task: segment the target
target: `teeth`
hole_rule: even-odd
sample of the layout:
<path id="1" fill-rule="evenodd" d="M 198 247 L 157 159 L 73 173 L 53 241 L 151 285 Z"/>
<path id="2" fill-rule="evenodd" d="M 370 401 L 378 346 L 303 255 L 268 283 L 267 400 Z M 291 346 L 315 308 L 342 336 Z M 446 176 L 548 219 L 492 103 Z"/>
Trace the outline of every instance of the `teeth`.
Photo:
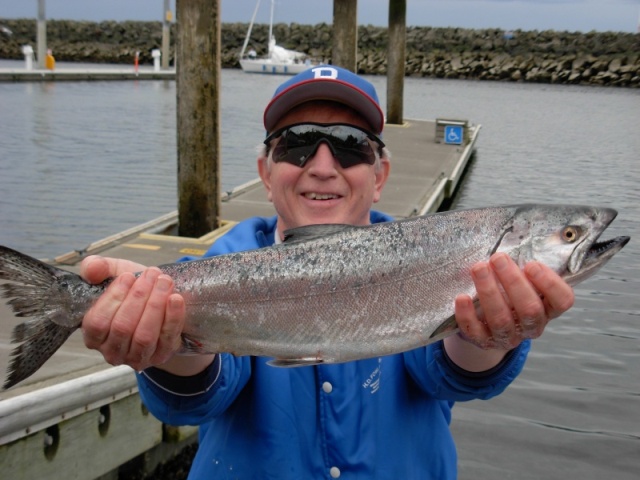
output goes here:
<path id="1" fill-rule="evenodd" d="M 309 199 L 321 200 L 325 200 L 338 198 L 338 196 L 334 194 L 329 194 L 311 193 L 307 193 L 306 192 L 305 197 Z"/>

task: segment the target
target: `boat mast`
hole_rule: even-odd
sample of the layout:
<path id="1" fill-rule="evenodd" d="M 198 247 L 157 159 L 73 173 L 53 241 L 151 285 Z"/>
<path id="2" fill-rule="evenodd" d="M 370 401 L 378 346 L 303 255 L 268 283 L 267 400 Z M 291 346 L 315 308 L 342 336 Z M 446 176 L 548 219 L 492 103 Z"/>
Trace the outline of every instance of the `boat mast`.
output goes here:
<path id="1" fill-rule="evenodd" d="M 272 42 L 273 34 L 272 35 L 273 28 L 273 24 L 274 10 L 275 0 L 271 0 L 270 24 L 269 26 L 268 45 L 268 50 L 269 56 L 271 55 L 272 51 L 272 43 L 275 44 L 275 42 Z"/>
<path id="2" fill-rule="evenodd" d="M 244 53 L 248 44 L 253 25 L 255 20 L 258 9 L 260 4 L 260 0 L 257 0 L 257 3 L 254 10 L 245 40 L 242 48 L 240 54 L 240 58 L 242 59 L 244 55 Z"/>

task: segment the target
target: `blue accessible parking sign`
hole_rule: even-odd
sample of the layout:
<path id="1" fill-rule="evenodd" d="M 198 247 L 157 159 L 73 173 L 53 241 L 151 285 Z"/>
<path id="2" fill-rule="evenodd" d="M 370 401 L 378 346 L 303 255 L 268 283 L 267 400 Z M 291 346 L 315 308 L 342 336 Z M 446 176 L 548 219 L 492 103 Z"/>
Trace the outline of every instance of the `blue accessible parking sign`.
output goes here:
<path id="1" fill-rule="evenodd" d="M 444 132 L 444 142 L 447 144 L 452 144 L 459 145 L 463 143 L 463 126 L 454 126 L 450 125 L 445 127 Z"/>

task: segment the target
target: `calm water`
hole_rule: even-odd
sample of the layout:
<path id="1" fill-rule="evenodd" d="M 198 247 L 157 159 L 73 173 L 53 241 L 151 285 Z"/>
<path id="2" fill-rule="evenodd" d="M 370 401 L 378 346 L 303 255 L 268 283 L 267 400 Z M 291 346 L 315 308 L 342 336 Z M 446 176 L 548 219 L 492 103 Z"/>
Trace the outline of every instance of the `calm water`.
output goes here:
<path id="1" fill-rule="evenodd" d="M 576 307 L 549 326 L 544 336 L 536 342 L 525 371 L 504 395 L 490 401 L 456 405 L 453 428 L 459 446 L 461 479 L 603 479 L 636 479 L 640 468 L 640 158 L 640 90 L 408 79 L 405 84 L 405 118 L 464 118 L 483 125 L 476 156 L 457 201 L 459 207 L 528 202 L 588 203 L 614 207 L 620 211 L 609 235 L 631 234 L 632 242 L 595 277 L 576 288 Z M 0 242 L 43 258 L 54 256 L 176 209 L 175 88 L 173 81 L 28 84 L 0 84 Z M 264 134 L 261 124 L 261 112 L 281 78 L 250 76 L 238 71 L 223 71 L 222 82 L 223 187 L 227 189 L 254 178 L 256 149 Z M 371 77 L 385 105 L 386 84 L 384 77 Z"/>

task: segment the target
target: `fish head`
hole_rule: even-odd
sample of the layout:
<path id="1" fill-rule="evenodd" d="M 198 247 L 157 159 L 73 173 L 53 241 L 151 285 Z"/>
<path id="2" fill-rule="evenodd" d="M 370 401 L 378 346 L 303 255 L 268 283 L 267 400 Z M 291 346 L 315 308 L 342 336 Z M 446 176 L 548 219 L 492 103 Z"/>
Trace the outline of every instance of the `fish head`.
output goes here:
<path id="1" fill-rule="evenodd" d="M 570 283 L 576 284 L 592 275 L 625 245 L 629 241 L 629 237 L 619 237 L 606 241 L 599 241 L 600 236 L 617 216 L 617 211 L 613 209 L 588 206 L 554 205 L 525 205 L 517 208 L 512 218 L 504 227 L 502 237 L 494 251 L 505 251 L 521 266 L 530 261 L 538 261 L 550 267 Z"/>

